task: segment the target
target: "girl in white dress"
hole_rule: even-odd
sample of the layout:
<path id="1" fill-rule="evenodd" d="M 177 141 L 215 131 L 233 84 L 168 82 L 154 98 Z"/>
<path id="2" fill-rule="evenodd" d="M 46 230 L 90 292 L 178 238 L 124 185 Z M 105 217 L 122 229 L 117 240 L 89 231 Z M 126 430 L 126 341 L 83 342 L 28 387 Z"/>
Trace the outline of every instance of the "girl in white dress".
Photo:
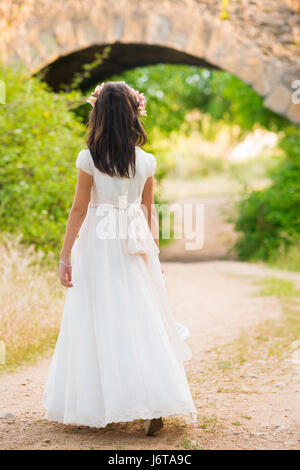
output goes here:
<path id="1" fill-rule="evenodd" d="M 152 434 L 163 427 L 162 417 L 184 415 L 187 421 L 196 421 L 196 413 L 182 362 L 191 357 L 191 353 L 178 329 L 168 302 L 158 256 L 158 237 L 151 232 L 157 233 L 157 219 L 153 197 L 153 176 L 156 164 L 155 158 L 137 146 L 145 144 L 146 136 L 138 115 L 145 114 L 145 98 L 123 82 L 109 82 L 96 88 L 89 101 L 93 105 L 89 123 L 88 150 L 81 150 L 77 158 L 78 180 L 73 204 L 69 216 L 60 260 L 60 278 L 63 285 L 69 287 L 59 335 L 51 365 L 44 395 L 45 418 L 52 421 L 103 428 L 109 423 L 144 419 L 146 434 Z"/>

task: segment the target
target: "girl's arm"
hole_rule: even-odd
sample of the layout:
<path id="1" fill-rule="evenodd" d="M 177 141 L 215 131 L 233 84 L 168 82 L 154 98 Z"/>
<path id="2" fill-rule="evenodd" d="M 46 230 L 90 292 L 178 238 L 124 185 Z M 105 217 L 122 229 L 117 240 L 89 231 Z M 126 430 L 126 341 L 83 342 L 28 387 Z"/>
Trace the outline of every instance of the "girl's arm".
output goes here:
<path id="1" fill-rule="evenodd" d="M 157 214 L 154 203 L 154 180 L 153 176 L 148 178 L 145 184 L 142 196 L 142 206 L 145 211 L 145 215 L 148 223 L 149 228 L 152 234 L 154 240 L 159 248 L 159 226 Z"/>
<path id="2" fill-rule="evenodd" d="M 60 253 L 60 268 L 59 273 L 62 284 L 68 287 L 72 287 L 72 270 L 70 262 L 70 256 L 72 247 L 82 224 L 85 218 L 90 199 L 92 183 L 93 183 L 93 177 L 81 170 L 78 170 L 78 176 L 76 190 L 72 206 L 68 218 L 66 230 L 62 249 Z"/>

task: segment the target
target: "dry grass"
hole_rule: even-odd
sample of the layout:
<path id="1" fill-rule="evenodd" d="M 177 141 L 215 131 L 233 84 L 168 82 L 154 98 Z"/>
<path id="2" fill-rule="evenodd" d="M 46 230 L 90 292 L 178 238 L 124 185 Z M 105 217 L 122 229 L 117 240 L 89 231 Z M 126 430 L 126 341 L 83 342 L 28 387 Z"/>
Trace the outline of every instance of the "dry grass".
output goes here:
<path id="1" fill-rule="evenodd" d="M 282 314 L 281 318 L 276 321 L 272 320 L 267 320 L 251 328 L 248 328 L 240 332 L 240 336 L 231 342 L 220 347 L 215 348 L 210 351 L 213 364 L 207 373 L 230 378 L 232 387 L 228 389 L 222 389 L 218 390 L 224 394 L 227 390 L 229 394 L 234 392 L 233 384 L 240 381 L 241 371 L 245 365 L 246 369 L 250 364 L 254 364 L 258 362 L 256 361 L 275 364 L 291 357 L 292 352 L 291 345 L 300 338 L 300 293 L 295 287 L 293 281 L 272 277 L 267 277 L 259 281 L 254 282 L 259 288 L 255 295 L 266 297 L 271 296 L 275 296 L 281 304 Z"/>
<path id="2" fill-rule="evenodd" d="M 277 269 L 282 269 L 284 270 L 300 272 L 300 245 L 299 243 L 290 247 L 287 252 L 283 247 L 278 250 L 278 254 L 274 260 L 269 264 Z"/>
<path id="3" fill-rule="evenodd" d="M 18 365 L 35 360 L 55 344 L 59 328 L 65 293 L 58 280 L 55 268 L 47 269 L 41 264 L 41 255 L 34 252 L 33 248 L 24 248 L 18 240 L 6 239 L 0 246 L 0 271 L 1 275 L 0 296 L 0 340 L 4 341 L 6 346 L 6 365 L 0 365 L 0 372 L 14 369 Z"/>

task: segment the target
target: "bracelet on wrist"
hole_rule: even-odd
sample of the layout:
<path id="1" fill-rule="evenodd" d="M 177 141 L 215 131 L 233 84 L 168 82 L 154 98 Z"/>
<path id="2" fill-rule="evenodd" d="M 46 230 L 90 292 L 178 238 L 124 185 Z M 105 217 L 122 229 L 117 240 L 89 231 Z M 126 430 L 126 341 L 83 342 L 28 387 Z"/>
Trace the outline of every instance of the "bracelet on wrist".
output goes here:
<path id="1" fill-rule="evenodd" d="M 60 259 L 59 264 L 61 264 L 67 267 L 71 267 L 71 263 L 67 264 L 69 263 L 65 263 L 62 259 L 61 261 Z"/>

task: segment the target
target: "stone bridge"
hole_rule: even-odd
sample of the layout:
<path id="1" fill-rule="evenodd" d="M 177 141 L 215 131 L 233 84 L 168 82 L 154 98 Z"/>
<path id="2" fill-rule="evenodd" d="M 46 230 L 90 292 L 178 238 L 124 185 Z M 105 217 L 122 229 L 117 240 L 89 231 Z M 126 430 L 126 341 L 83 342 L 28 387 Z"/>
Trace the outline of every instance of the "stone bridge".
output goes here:
<path id="1" fill-rule="evenodd" d="M 222 69 L 232 73 L 251 86 L 263 97 L 266 106 L 296 123 L 300 123 L 300 105 L 292 103 L 292 82 L 300 79 L 300 0 L 138 0 L 65 0 L 61 2 L 50 2 L 46 0 L 2 0 L 0 7 L 1 56 L 4 63 L 23 61 L 32 74 L 43 70 L 45 80 L 56 90 L 62 84 L 69 83 L 74 73 L 82 70 L 83 64 L 93 61 L 97 52 L 101 52 L 107 45 L 111 46 L 110 54 L 103 64 L 93 70 L 91 77 L 82 84 L 85 88 L 125 69 L 157 63 L 187 64 Z"/>

